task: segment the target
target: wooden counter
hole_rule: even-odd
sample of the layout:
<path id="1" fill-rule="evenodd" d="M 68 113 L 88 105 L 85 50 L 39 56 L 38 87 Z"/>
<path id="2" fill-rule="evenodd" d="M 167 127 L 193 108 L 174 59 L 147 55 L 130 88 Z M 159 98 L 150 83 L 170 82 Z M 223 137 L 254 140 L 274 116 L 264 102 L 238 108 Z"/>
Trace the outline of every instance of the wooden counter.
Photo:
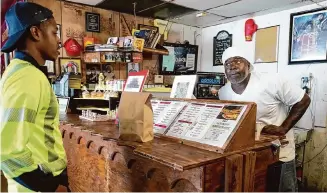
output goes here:
<path id="1" fill-rule="evenodd" d="M 110 191 L 114 191 L 118 192 L 123 191 L 194 191 L 265 191 L 266 183 L 266 173 L 268 165 L 278 161 L 278 151 L 274 151 L 271 147 L 271 143 L 276 137 L 269 136 L 263 137 L 261 141 L 256 142 L 255 146 L 237 151 L 222 154 L 200 149 L 182 144 L 158 138 L 156 138 L 151 142 L 147 143 L 123 142 L 118 140 L 119 130 L 113 123 L 107 122 L 92 122 L 80 120 L 77 115 L 61 115 L 60 119 L 61 123 L 60 128 L 62 132 L 64 144 L 67 153 L 68 163 L 68 172 L 71 190 L 75 192 L 82 191 L 95 192 Z"/>

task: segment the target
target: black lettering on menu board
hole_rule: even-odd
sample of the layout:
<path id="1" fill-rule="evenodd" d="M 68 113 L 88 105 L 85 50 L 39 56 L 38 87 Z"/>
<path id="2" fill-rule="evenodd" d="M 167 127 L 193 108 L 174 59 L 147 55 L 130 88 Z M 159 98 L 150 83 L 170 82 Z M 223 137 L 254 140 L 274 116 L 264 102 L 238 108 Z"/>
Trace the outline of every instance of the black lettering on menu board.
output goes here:
<path id="1" fill-rule="evenodd" d="M 223 65 L 222 60 L 222 55 L 223 53 L 227 48 L 232 46 L 232 34 L 230 34 L 226 31 L 225 30 L 218 32 L 217 37 L 216 35 L 213 39 L 213 66 L 216 66 Z"/>
<path id="2" fill-rule="evenodd" d="M 85 13 L 86 25 L 86 31 L 91 32 L 100 32 L 100 14 L 87 12 Z"/>

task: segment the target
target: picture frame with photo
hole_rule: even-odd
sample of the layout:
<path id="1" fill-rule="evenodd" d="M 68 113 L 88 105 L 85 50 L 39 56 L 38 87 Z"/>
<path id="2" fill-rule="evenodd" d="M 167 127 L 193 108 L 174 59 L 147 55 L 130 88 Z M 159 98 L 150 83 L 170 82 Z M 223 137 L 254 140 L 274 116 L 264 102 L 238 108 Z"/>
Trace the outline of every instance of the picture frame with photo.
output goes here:
<path id="1" fill-rule="evenodd" d="M 110 45 L 117 45 L 118 43 L 118 37 L 109 37 L 107 41 L 107 44 Z"/>
<path id="2" fill-rule="evenodd" d="M 312 10 L 290 14 L 290 22 L 289 55 L 289 65 L 298 64 L 318 63 L 327 61 L 326 55 L 327 51 L 327 9 L 322 8 Z"/>
<path id="3" fill-rule="evenodd" d="M 86 83 L 91 84 L 97 84 L 98 82 L 98 78 L 101 71 L 101 65 L 99 64 L 88 64 L 90 63 L 86 64 Z"/>
<path id="4" fill-rule="evenodd" d="M 81 58 L 74 58 L 64 57 L 60 57 L 59 60 L 59 64 L 61 69 L 61 73 L 68 73 L 81 74 Z"/>
<path id="5" fill-rule="evenodd" d="M 105 77 L 105 81 L 113 80 L 115 78 L 114 69 L 112 65 L 110 64 L 103 64 L 102 67 L 102 72 Z"/>
<path id="6" fill-rule="evenodd" d="M 140 68 L 139 63 L 128 63 L 127 68 L 127 75 L 132 72 L 139 72 L 140 70 Z"/>

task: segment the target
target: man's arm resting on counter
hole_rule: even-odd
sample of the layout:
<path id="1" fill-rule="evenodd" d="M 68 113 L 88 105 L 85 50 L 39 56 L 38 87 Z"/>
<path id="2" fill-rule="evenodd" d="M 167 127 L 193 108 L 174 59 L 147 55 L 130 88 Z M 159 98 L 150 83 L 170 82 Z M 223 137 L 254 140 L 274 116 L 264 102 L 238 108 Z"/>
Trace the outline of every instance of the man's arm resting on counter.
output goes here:
<path id="1" fill-rule="evenodd" d="M 289 114 L 282 124 L 280 126 L 270 125 L 265 126 L 262 131 L 264 133 L 275 135 L 284 135 L 299 121 L 306 111 L 309 106 L 311 102 L 311 101 L 310 97 L 306 94 L 305 93 L 302 99 L 302 100 L 294 105 L 293 106 L 290 111 Z"/>

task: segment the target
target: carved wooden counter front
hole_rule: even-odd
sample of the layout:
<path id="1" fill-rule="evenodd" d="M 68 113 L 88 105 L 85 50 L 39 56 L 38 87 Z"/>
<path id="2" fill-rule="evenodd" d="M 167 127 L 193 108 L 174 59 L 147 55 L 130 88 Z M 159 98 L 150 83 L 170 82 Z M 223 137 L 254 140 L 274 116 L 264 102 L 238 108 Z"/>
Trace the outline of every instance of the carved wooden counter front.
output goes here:
<path id="1" fill-rule="evenodd" d="M 68 163 L 68 171 L 71 190 L 75 192 L 80 191 L 96 192 L 107 191 L 265 191 L 266 181 L 266 171 L 268 165 L 278 161 L 278 152 L 273 152 L 270 146 L 273 137 L 266 137 L 261 141 L 256 143 L 254 147 L 232 152 L 221 154 L 204 150 L 178 143 L 157 138 L 151 142 L 142 144 L 138 143 L 122 142 L 118 141 L 118 129 L 115 125 L 108 122 L 91 122 L 80 120 L 77 115 L 62 115 L 60 128 L 63 135 L 64 145 L 67 153 Z"/>

